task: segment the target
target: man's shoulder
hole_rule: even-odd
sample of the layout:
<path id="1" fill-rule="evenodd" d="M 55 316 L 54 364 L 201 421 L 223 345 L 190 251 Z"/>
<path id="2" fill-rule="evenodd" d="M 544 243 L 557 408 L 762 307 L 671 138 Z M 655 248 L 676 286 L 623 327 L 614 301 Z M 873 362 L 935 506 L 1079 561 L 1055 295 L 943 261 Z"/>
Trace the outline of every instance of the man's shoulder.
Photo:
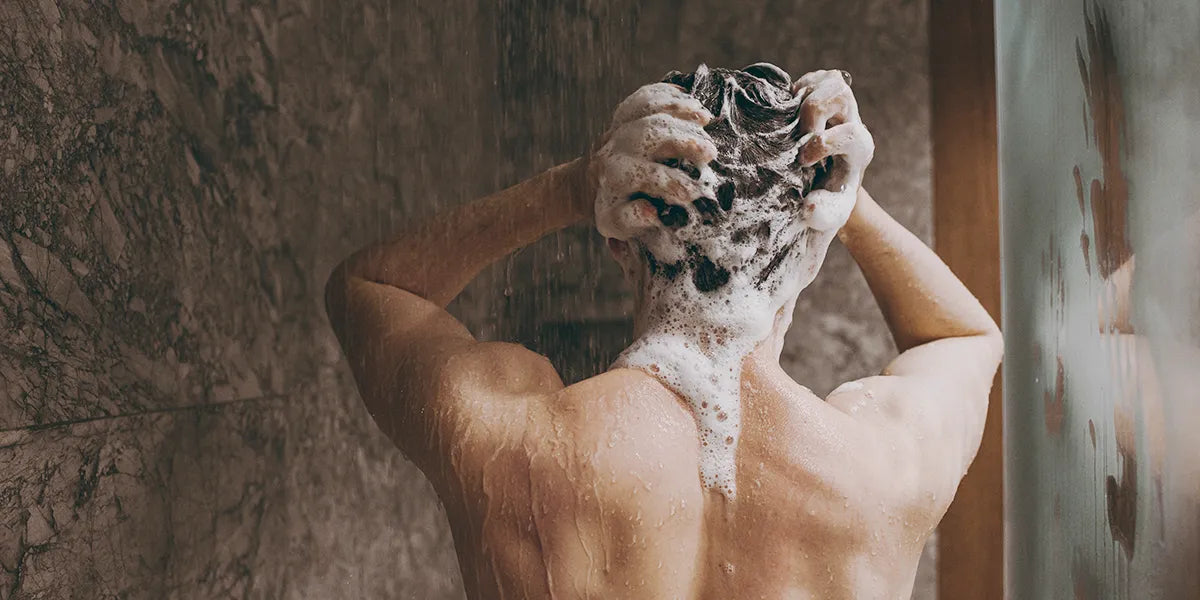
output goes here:
<path id="1" fill-rule="evenodd" d="M 456 349 L 444 362 L 438 376 L 444 385 L 444 392 L 454 395 L 463 394 L 524 394 L 537 395 L 557 392 L 564 386 L 556 369 L 548 358 L 531 350 L 520 344 L 504 342 L 475 342 Z"/>
<path id="2" fill-rule="evenodd" d="M 551 411 L 563 413 L 580 413 L 594 419 L 599 424 L 622 421 L 633 415 L 663 411 L 680 415 L 689 414 L 682 399 L 656 378 L 637 369 L 619 368 L 604 372 L 565 387 L 559 393 L 546 399 Z"/>

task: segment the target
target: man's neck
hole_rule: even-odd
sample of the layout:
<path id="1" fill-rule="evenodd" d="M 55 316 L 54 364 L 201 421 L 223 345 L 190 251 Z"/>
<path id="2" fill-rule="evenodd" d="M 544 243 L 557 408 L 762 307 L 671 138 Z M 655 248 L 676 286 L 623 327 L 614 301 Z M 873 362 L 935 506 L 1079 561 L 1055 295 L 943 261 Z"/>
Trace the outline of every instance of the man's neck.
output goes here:
<path id="1" fill-rule="evenodd" d="M 791 326 L 795 305 L 799 293 L 788 300 L 775 313 L 773 317 L 768 317 L 769 311 L 764 312 L 756 319 L 751 320 L 765 323 L 770 318 L 771 325 L 764 335 L 756 336 L 752 333 L 746 332 L 757 360 L 769 359 L 778 362 L 786 335 Z M 643 300 L 652 294 L 639 294 L 634 313 L 634 329 L 633 336 L 635 340 L 647 336 L 660 336 L 667 332 L 678 332 L 679 328 L 672 319 L 679 318 L 671 313 L 682 312 L 676 306 L 672 312 L 671 307 L 651 305 Z M 730 328 L 727 319 L 707 319 L 699 318 L 687 328 L 690 332 L 717 331 Z M 685 337 L 694 337 L 685 333 Z"/>
<path id="2" fill-rule="evenodd" d="M 779 307 L 773 306 L 768 297 L 741 294 L 729 289 L 720 291 L 728 298 L 716 297 L 701 307 L 681 304 L 678 289 L 647 290 L 641 297 L 645 302 L 639 305 L 635 340 L 620 356 L 614 366 L 641 370 L 656 378 L 683 398 L 690 407 L 699 429 L 702 449 L 701 476 L 706 486 L 733 498 L 736 493 L 735 455 L 741 430 L 741 374 L 744 360 L 778 360 L 795 301 L 794 295 Z M 738 306 L 732 299 L 757 298 L 759 305 Z"/>

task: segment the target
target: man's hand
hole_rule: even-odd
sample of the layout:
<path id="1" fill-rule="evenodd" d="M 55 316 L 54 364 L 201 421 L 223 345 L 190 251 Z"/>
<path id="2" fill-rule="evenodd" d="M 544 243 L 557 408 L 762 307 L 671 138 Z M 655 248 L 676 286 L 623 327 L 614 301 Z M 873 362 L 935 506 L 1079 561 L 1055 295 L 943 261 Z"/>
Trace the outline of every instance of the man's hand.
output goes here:
<path id="1" fill-rule="evenodd" d="M 861 121 L 856 100 L 850 88 L 850 78 L 846 72 L 837 70 L 824 70 L 807 73 L 793 84 L 793 94 L 803 98 L 801 106 L 801 125 L 807 133 L 800 148 L 800 161 L 805 167 L 821 163 L 814 189 L 807 195 L 805 210 L 810 211 L 805 217 L 810 227 L 822 231 L 840 228 L 850 216 L 866 168 L 873 158 L 874 148 L 873 138 Z"/>
<path id="2" fill-rule="evenodd" d="M 717 156 L 717 149 L 704 127 L 713 117 L 697 99 L 671 83 L 656 83 L 641 87 L 617 106 L 609 131 L 602 138 L 590 166 L 597 189 L 595 210 L 598 230 L 608 238 L 627 240 L 652 227 L 670 226 L 671 220 L 686 212 L 684 207 L 705 194 L 700 181 L 701 170 Z"/>

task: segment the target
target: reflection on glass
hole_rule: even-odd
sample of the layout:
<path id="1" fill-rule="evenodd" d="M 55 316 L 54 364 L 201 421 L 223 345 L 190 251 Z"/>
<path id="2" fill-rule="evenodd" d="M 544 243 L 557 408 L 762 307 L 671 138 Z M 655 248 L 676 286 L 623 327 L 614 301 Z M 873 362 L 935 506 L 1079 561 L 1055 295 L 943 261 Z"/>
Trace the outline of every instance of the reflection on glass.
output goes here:
<path id="1" fill-rule="evenodd" d="M 1111 0 L 1047 3 L 1034 0 L 1000 0 L 997 13 L 1005 329 L 1007 345 L 1005 384 L 1007 563 L 1008 597 L 1021 599 L 1200 598 L 1200 438 L 1194 434 L 1200 418 L 1200 158 L 1200 5 L 1190 0 L 1132 3 Z"/>

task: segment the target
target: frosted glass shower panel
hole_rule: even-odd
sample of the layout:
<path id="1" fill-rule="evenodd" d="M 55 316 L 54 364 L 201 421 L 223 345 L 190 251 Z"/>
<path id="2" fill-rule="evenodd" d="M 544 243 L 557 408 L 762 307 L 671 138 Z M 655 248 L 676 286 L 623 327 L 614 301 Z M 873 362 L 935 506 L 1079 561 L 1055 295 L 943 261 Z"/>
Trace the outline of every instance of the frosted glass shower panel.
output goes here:
<path id="1" fill-rule="evenodd" d="M 1193 0 L 1125 1 L 999 0 L 997 8 L 997 39 L 1004 293 L 1006 494 L 1008 597 L 1016 599 L 1200 598 L 1200 377 L 1200 99 L 1200 4 Z"/>

